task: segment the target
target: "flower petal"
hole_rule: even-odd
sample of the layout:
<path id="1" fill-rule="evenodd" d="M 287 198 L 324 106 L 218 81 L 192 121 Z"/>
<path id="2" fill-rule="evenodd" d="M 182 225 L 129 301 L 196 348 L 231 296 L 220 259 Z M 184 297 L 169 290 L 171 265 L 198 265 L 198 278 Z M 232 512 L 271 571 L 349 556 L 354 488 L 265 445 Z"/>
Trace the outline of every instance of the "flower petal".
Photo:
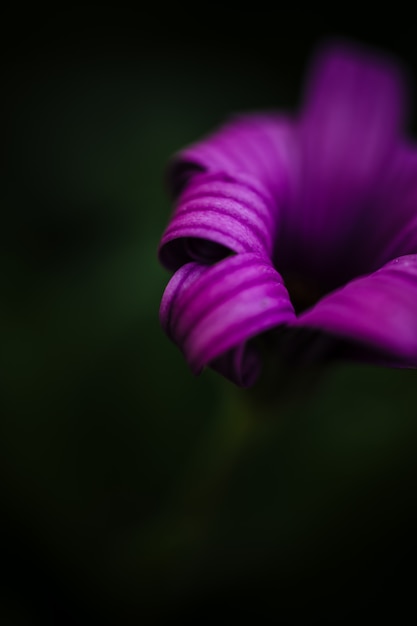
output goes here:
<path id="1" fill-rule="evenodd" d="M 294 263 L 320 279 L 326 288 L 331 288 L 353 277 L 356 269 L 351 266 L 351 249 L 355 245 L 355 258 L 362 262 L 360 273 L 370 272 L 372 260 L 366 246 L 359 247 L 355 242 L 363 216 L 372 211 L 371 200 L 382 179 L 400 140 L 404 118 L 404 83 L 397 67 L 391 62 L 357 48 L 340 44 L 323 50 L 318 56 L 311 70 L 300 121 L 301 178 L 299 199 L 288 217 L 289 222 L 283 237 L 291 243 L 285 264 L 293 267 Z M 373 212 L 372 228 L 378 218 Z M 370 222 L 364 222 L 361 226 L 368 227 Z"/>
<path id="2" fill-rule="evenodd" d="M 295 186 L 293 181 L 296 164 L 294 134 L 292 125 L 288 120 L 272 114 L 248 115 L 232 120 L 215 133 L 201 142 L 186 149 L 173 159 L 169 172 L 169 182 L 174 195 L 178 196 L 177 205 L 171 220 L 162 238 L 159 250 L 159 258 L 166 269 L 177 270 L 182 264 L 192 261 L 210 263 L 221 259 L 231 252 L 238 253 L 253 252 L 270 256 L 275 244 L 280 220 Z"/>
<path id="3" fill-rule="evenodd" d="M 379 268 L 390 260 L 397 257 L 412 254 L 417 254 L 417 146 L 407 143 L 396 150 L 389 169 L 381 180 L 372 202 L 376 210 L 367 218 L 374 221 L 374 229 L 368 229 L 366 244 L 375 264 L 375 269 Z"/>
<path id="4" fill-rule="evenodd" d="M 206 365 L 210 365 L 241 386 L 252 384 L 258 368 L 254 353 L 246 348 L 246 341 L 278 325 L 288 323 L 296 318 L 286 289 L 280 276 L 266 258 L 253 254 L 242 254 L 227 258 L 212 266 L 203 266 L 196 263 L 186 264 L 174 274 L 163 295 L 160 312 L 161 323 L 169 336 L 182 350 L 192 370 L 198 374 Z"/>
<path id="5" fill-rule="evenodd" d="M 385 356 L 397 366 L 410 367 L 417 367 L 417 255 L 409 255 L 395 259 L 374 273 L 357 279 L 319 301 L 315 306 L 298 317 L 293 325 L 316 328 L 361 344 Z"/>

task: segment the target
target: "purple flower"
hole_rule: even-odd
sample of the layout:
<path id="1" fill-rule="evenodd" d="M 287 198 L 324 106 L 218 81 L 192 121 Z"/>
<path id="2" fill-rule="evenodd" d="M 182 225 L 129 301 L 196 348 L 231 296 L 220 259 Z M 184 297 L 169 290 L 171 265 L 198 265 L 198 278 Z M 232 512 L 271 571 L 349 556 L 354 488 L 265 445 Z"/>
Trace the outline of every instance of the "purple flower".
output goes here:
<path id="1" fill-rule="evenodd" d="M 322 49 L 311 66 L 301 109 L 297 116 L 271 112 L 244 114 L 230 119 L 219 130 L 173 157 L 169 170 L 169 184 L 176 201 L 175 210 L 160 242 L 159 257 L 162 264 L 174 274 L 163 295 L 160 312 L 161 322 L 169 337 L 180 347 L 195 374 L 209 365 L 243 387 L 253 384 L 259 372 L 259 359 L 253 339 L 275 328 L 305 327 L 342 339 L 358 358 L 393 367 L 417 367 L 417 148 L 404 134 L 405 85 L 401 71 L 392 61 L 354 47 L 338 44 Z"/>

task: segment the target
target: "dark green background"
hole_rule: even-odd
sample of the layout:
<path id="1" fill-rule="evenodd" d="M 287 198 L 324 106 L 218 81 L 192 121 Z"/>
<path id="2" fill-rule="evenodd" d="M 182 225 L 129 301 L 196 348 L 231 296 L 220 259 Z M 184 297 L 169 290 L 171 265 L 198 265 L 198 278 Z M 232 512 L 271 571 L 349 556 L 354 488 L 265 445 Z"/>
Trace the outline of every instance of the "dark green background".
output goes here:
<path id="1" fill-rule="evenodd" d="M 171 208 L 163 181 L 165 164 L 172 153 L 206 133 L 233 111 L 297 107 L 308 59 L 318 42 L 343 35 L 399 57 L 417 86 L 417 49 L 407 23 L 365 26 L 360 19 L 292 11 L 207 15 L 196 6 L 195 17 L 161 12 L 159 19 L 97 7 L 18 15 L 5 19 L 3 144 L 6 152 L 1 237 L 0 547 L 0 623 L 5 624 L 103 624 L 158 623 L 178 616 L 219 618 L 227 613 L 236 619 L 252 610 L 256 624 L 272 612 L 275 618 L 326 615 L 332 619 L 357 611 L 365 599 L 372 611 L 391 603 L 394 583 L 400 581 L 401 597 L 393 606 L 398 611 L 413 594 L 414 545 L 417 432 L 417 374 L 341 364 L 327 368 L 312 387 L 301 376 L 294 379 L 281 400 L 255 390 L 242 392 L 209 371 L 194 379 L 177 349 L 165 338 L 158 323 L 158 306 L 168 275 L 157 263 L 156 249 Z"/>

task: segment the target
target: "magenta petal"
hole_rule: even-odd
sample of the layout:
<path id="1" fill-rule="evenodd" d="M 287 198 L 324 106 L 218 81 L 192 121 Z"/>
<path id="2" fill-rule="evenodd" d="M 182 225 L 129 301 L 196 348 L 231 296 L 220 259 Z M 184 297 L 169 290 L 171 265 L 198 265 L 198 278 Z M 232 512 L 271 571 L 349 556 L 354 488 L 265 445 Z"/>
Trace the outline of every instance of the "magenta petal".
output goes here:
<path id="1" fill-rule="evenodd" d="M 254 183 L 275 196 L 283 197 L 286 193 L 293 166 L 294 154 L 293 122 L 278 113 L 259 112 L 234 116 L 216 131 L 200 141 L 184 149 L 172 159 L 168 173 L 170 185 L 174 195 L 178 195 L 190 178 L 199 171 L 213 174 L 220 173 L 239 178 L 243 174 L 249 175 Z"/>
<path id="2" fill-rule="evenodd" d="M 300 316 L 294 325 L 316 328 L 362 344 L 387 356 L 398 366 L 417 367 L 417 255 L 409 255 L 395 259 L 374 273 L 357 279 L 319 301 L 317 305 Z"/>
<path id="3" fill-rule="evenodd" d="M 162 237 L 160 251 L 160 259 L 167 269 L 175 270 L 183 264 L 193 260 L 200 262 L 209 262 L 216 261 L 232 252 L 236 253 L 253 252 L 271 255 L 274 243 L 275 227 L 273 199 L 263 195 L 243 182 L 209 174 L 196 176 L 182 195 L 171 221 Z"/>
<path id="4" fill-rule="evenodd" d="M 163 295 L 160 312 L 161 322 L 168 335 L 182 350 L 192 370 L 198 374 L 205 366 L 210 365 L 241 386 L 251 384 L 259 366 L 253 353 L 245 347 L 248 340 L 274 327 L 294 320 L 295 316 L 287 291 L 280 276 L 267 259 L 254 254 L 243 254 L 227 258 L 213 266 L 204 266 L 194 263 L 186 264 L 174 274 Z"/>
<path id="5" fill-rule="evenodd" d="M 372 231 L 367 234 L 366 245 L 372 258 L 376 269 L 382 266 L 391 259 L 410 254 L 417 254 L 417 145 L 407 144 L 399 145 L 393 156 L 392 161 L 380 183 L 372 200 L 375 209 L 370 217 L 374 219 Z"/>
<path id="6" fill-rule="evenodd" d="M 261 359 L 254 346 L 249 342 L 240 345 L 236 348 L 231 349 L 216 359 L 212 361 L 210 365 L 214 370 L 241 387 L 250 387 L 255 383 L 261 373 L 262 367 Z"/>
<path id="7" fill-rule="evenodd" d="M 362 227 L 364 233 L 369 226 L 368 217 L 373 220 L 373 229 L 378 227 L 377 207 L 372 207 L 372 201 L 399 144 L 404 122 L 404 83 L 397 67 L 380 57 L 347 46 L 339 45 L 324 50 L 313 64 L 300 120 L 301 180 L 299 201 L 289 217 L 289 226 L 286 234 L 299 265 L 300 261 L 327 284 L 350 278 L 358 270 L 350 262 L 352 246 L 355 246 L 355 263 L 361 261 L 361 273 L 371 271 L 371 261 L 365 240 L 358 240 L 358 229 Z M 333 276 L 335 265 L 338 269 L 338 276 Z"/>
<path id="8" fill-rule="evenodd" d="M 205 140 L 181 152 L 172 162 L 170 172 L 171 187 L 178 196 L 174 214 L 162 238 L 159 250 L 159 258 L 167 269 L 176 270 L 183 264 L 191 261 L 208 262 L 218 261 L 231 252 L 238 253 L 252 252 L 271 257 L 283 213 L 293 192 L 296 166 L 294 135 L 291 123 L 277 116 L 262 114 L 242 116 L 233 120 Z"/>

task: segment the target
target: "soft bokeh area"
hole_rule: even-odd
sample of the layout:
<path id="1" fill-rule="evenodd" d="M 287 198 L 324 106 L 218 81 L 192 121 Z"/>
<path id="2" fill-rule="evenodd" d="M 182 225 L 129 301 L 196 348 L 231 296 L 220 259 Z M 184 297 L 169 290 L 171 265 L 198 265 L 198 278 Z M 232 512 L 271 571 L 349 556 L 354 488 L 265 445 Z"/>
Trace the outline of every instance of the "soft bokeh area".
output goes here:
<path id="1" fill-rule="evenodd" d="M 328 368 L 312 381 L 300 374 L 282 382 L 283 372 L 267 373 L 267 389 L 240 390 L 209 371 L 197 379 L 159 327 L 158 306 L 168 275 L 157 263 L 156 248 L 171 211 L 163 171 L 171 154 L 209 131 L 232 112 L 297 107 L 307 62 L 317 43 L 330 36 L 349 36 L 398 57 L 417 86 L 417 45 L 405 32 L 350 30 L 343 20 L 321 20 L 314 13 L 297 16 L 243 14 L 236 24 L 188 26 L 179 19 L 161 24 L 91 8 L 78 14 L 64 12 L 15 20 L 16 35 L 6 49 L 4 122 L 6 155 L 1 236 L 2 262 L 0 436 L 1 624 L 152 624 L 186 616 L 198 624 L 202 616 L 253 614 L 256 624 L 274 611 L 276 618 L 303 613 L 333 615 L 357 610 L 362 601 L 382 608 L 395 581 L 400 579 L 402 607 L 410 595 L 415 579 L 406 574 L 408 560 L 413 560 L 417 474 L 417 372 L 339 364 Z M 410 131 L 415 129 L 416 115 L 412 113 Z"/>

